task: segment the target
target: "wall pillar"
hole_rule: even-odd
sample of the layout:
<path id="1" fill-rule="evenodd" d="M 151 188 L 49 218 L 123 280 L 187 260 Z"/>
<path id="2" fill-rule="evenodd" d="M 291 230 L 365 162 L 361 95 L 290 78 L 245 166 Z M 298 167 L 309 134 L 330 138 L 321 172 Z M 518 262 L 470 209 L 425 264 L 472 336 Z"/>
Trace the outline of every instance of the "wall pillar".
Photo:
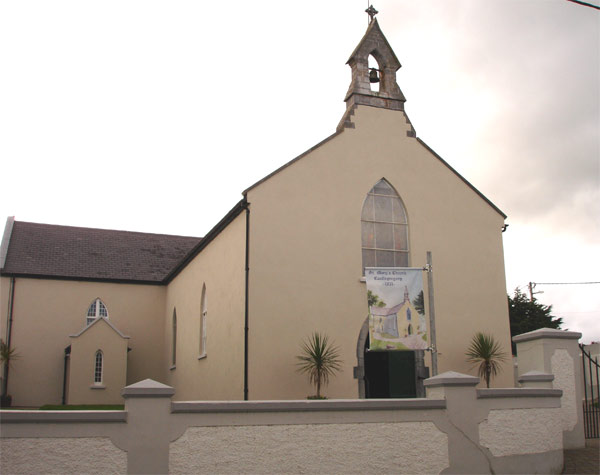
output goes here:
<path id="1" fill-rule="evenodd" d="M 448 450 L 450 466 L 443 473 L 492 473 L 491 464 L 485 452 L 481 450 L 479 442 L 479 423 L 483 416 L 479 414 L 478 410 L 476 386 L 479 382 L 479 378 L 451 371 L 427 379 L 423 382 L 427 393 L 427 398 L 442 399 L 446 400 L 449 425 L 448 429 Z"/>
<path id="2" fill-rule="evenodd" d="M 513 341 L 517 344 L 518 370 L 519 378 L 531 383 L 532 375 L 549 374 L 554 375 L 553 388 L 563 390 L 563 395 L 561 399 L 561 421 L 563 432 L 563 444 L 565 449 L 585 447 L 585 439 L 583 421 L 582 394 L 582 378 L 580 352 L 578 341 L 581 337 L 581 333 L 544 328 L 513 337 Z"/>
<path id="3" fill-rule="evenodd" d="M 135 474 L 161 474 L 168 473 L 169 468 L 171 398 L 175 392 L 172 387 L 147 379 L 125 387 L 121 393 L 125 400 L 125 409 L 127 413 L 127 424 L 128 428 L 127 441 L 127 472 Z"/>

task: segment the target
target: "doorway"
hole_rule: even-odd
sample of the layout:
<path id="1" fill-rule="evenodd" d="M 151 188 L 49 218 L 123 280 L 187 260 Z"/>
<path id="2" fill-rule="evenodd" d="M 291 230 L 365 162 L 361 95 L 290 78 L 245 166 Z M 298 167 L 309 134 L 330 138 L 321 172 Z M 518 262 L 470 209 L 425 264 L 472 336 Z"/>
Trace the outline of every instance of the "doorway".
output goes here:
<path id="1" fill-rule="evenodd" d="M 417 397 L 415 362 L 415 351 L 367 351 L 368 338 L 364 355 L 364 371 L 365 393 L 365 398 L 413 398 Z"/>

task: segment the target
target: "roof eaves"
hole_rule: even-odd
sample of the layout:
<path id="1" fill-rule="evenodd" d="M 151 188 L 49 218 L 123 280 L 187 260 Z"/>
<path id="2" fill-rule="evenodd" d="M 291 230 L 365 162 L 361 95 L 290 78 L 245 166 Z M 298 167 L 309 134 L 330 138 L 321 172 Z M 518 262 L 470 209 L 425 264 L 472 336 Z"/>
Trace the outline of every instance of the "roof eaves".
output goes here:
<path id="1" fill-rule="evenodd" d="M 164 285 L 163 281 L 153 280 L 154 281 L 144 280 L 127 279 L 107 278 L 95 278 L 89 277 L 67 276 L 57 275 L 35 274 L 12 272 L 6 272 L 0 271 L 0 276 L 5 277 L 25 278 L 67 281 L 92 282 L 107 283 L 129 284 L 146 285 Z"/>
<path id="2" fill-rule="evenodd" d="M 167 275 L 163 280 L 161 284 L 165 285 L 171 282 L 187 265 L 193 259 L 214 239 L 244 210 L 248 208 L 248 203 L 244 197 L 211 229 L 199 243 L 195 246 L 190 251 Z"/>
<path id="3" fill-rule="evenodd" d="M 460 174 L 450 165 L 438 154 L 421 139 L 417 137 L 417 141 L 436 157 L 439 160 L 451 171 L 469 187 L 480 197 L 486 202 L 497 212 L 498 212 L 505 220 L 508 216 L 495 205 L 484 195 L 467 180 Z"/>

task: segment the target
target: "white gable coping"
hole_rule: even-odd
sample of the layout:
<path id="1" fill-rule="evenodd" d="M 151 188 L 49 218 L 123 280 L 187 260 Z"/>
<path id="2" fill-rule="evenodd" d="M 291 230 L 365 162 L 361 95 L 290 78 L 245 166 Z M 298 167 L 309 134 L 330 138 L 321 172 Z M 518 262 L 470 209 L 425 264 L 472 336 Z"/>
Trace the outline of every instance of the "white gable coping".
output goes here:
<path id="1" fill-rule="evenodd" d="M 102 320 L 122 338 L 126 339 L 130 339 L 130 336 L 125 335 L 116 328 L 109 320 L 104 317 L 97 317 L 92 323 L 88 325 L 79 332 L 76 334 L 70 335 L 70 337 L 75 338 L 79 337 L 80 336 L 85 332 Z"/>
<path id="2" fill-rule="evenodd" d="M 3 269 L 5 264 L 9 245 L 10 240 L 14 223 L 14 216 L 8 217 L 6 223 L 4 232 L 0 246 L 0 269 Z"/>

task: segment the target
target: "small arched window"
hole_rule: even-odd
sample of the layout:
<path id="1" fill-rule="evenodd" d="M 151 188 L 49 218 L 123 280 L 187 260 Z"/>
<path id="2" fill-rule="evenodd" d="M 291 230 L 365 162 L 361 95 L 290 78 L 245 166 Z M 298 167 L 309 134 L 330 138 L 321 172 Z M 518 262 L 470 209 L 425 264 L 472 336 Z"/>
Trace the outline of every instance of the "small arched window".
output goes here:
<path id="1" fill-rule="evenodd" d="M 103 354 L 101 350 L 97 350 L 95 354 L 94 377 L 94 384 L 102 384 L 103 380 Z"/>
<path id="2" fill-rule="evenodd" d="M 90 325 L 95 320 L 100 317 L 104 318 L 108 318 L 108 312 L 106 307 L 104 303 L 97 297 L 90 305 L 87 312 L 86 317 L 86 325 Z"/>
<path id="3" fill-rule="evenodd" d="M 207 309 L 206 290 L 206 286 L 204 283 L 203 285 L 201 297 L 200 319 L 199 352 L 199 357 L 203 357 L 206 356 L 207 350 L 206 346 L 207 336 Z"/>
<path id="4" fill-rule="evenodd" d="M 172 324 L 172 366 L 173 368 L 176 364 L 176 357 L 177 335 L 177 319 L 176 310 L 175 307 L 173 311 Z"/>
<path id="5" fill-rule="evenodd" d="M 409 262 L 408 231 L 407 215 L 403 204 L 399 196 L 390 184 L 384 179 L 380 179 L 368 193 L 363 205 L 361 219 L 362 241 L 362 256 L 363 268 L 368 267 L 407 267 Z"/>

